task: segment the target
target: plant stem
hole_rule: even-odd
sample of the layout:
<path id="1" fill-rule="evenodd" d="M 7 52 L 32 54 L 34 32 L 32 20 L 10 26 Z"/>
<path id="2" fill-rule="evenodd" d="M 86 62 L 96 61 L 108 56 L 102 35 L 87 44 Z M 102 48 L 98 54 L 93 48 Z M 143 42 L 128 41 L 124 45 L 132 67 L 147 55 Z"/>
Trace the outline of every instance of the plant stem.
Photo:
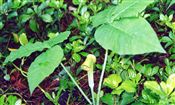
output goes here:
<path id="1" fill-rule="evenodd" d="M 97 101 L 96 105 L 99 105 L 100 101 L 100 95 L 102 83 L 103 79 L 106 66 L 108 54 L 108 50 L 106 50 L 105 57 L 103 65 L 102 72 L 100 78 L 98 89 L 97 97 Z"/>
<path id="2" fill-rule="evenodd" d="M 85 93 L 83 91 L 79 85 L 78 84 L 73 77 L 62 63 L 61 64 L 61 65 L 66 72 L 73 82 L 77 87 L 86 100 L 88 101 L 90 105 L 92 105 L 92 103 Z"/>
<path id="3" fill-rule="evenodd" d="M 18 70 L 19 70 L 24 77 L 27 77 L 27 72 L 23 71 L 22 69 L 18 67 L 13 63 L 11 64 Z"/>
<path id="4" fill-rule="evenodd" d="M 92 96 L 93 105 L 95 105 L 95 100 L 94 93 L 94 89 L 92 88 L 90 88 Z"/>
<path id="5" fill-rule="evenodd" d="M 94 81 L 93 70 L 89 70 L 91 71 L 88 71 L 88 82 L 91 92 L 93 105 L 95 105 L 95 101 L 94 92 Z"/>

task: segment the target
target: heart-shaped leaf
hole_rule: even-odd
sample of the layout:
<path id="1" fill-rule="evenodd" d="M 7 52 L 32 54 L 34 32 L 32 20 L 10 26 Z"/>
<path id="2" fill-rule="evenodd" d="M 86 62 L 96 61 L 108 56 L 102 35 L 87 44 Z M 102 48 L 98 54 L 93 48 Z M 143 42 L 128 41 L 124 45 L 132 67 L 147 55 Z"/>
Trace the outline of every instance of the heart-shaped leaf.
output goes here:
<path id="1" fill-rule="evenodd" d="M 27 45 L 23 46 L 21 46 L 18 50 L 14 51 L 11 52 L 9 56 L 7 56 L 4 62 L 4 64 L 9 63 L 7 62 L 12 62 L 17 59 L 20 58 L 28 56 L 32 53 L 36 51 L 41 51 L 45 48 L 50 48 L 50 46 L 46 44 L 44 44 L 41 42 L 37 42 L 35 43 L 28 43 Z"/>
<path id="2" fill-rule="evenodd" d="M 166 53 L 160 44 L 155 32 L 154 31 L 149 24 L 144 18 L 139 17 L 137 18 L 125 18 L 121 19 L 118 21 L 114 21 L 113 23 L 109 24 L 105 24 L 101 26 L 96 30 L 95 34 L 95 38 L 96 40 L 103 48 L 111 50 L 121 55 L 126 55 L 124 54 L 130 55 L 147 53 L 152 52 L 157 52 Z"/>
<path id="3" fill-rule="evenodd" d="M 154 2 L 153 0 L 122 0 L 122 2 L 116 6 L 111 6 L 103 11 L 99 13 L 93 17 L 92 18 L 93 27 L 94 25 L 95 27 L 101 24 L 103 24 L 109 22 L 109 23 L 116 19 L 122 18 L 125 17 L 134 17 L 138 16 L 138 14 L 142 12 L 148 5 Z"/>
<path id="4" fill-rule="evenodd" d="M 49 48 L 55 45 L 56 44 L 60 43 L 67 39 L 70 33 L 70 31 L 65 31 L 67 32 L 63 32 L 58 35 L 58 36 L 46 41 L 42 43 L 43 42 L 29 43 L 24 46 L 21 46 L 18 50 L 14 51 L 11 52 L 9 56 L 8 55 L 4 62 L 4 64 L 9 63 L 7 62 L 12 62 L 17 59 L 20 58 L 29 56 L 30 54 L 36 51 L 41 51 L 46 48 Z"/>
<path id="5" fill-rule="evenodd" d="M 51 74 L 60 63 L 63 57 L 63 51 L 61 47 L 57 45 L 49 49 L 45 52 L 38 56 L 35 60 L 30 66 L 28 72 L 28 80 L 30 92 L 32 93 L 37 86 L 47 77 Z"/>

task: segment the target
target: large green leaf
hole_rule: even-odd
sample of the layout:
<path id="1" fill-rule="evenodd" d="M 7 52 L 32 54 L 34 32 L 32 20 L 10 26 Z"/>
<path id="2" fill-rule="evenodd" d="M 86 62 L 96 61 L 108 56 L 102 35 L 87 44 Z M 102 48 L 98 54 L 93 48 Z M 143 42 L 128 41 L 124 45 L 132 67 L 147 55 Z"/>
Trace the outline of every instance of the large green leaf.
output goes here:
<path id="1" fill-rule="evenodd" d="M 63 51 L 61 47 L 57 45 L 53 47 L 48 50 L 37 57 L 34 62 L 33 61 L 29 68 L 28 73 L 28 80 L 30 92 L 32 93 L 37 86 L 48 76 L 51 74 L 60 63 L 63 57 Z"/>
<path id="2" fill-rule="evenodd" d="M 70 31 L 66 31 L 61 33 L 56 37 L 50 39 L 50 40 L 43 42 L 46 43 L 50 46 L 54 46 L 54 45 L 62 42 L 68 38 L 70 34 Z"/>
<path id="3" fill-rule="evenodd" d="M 112 6 L 99 13 L 92 18 L 93 26 L 97 26 L 104 23 L 109 22 L 110 24 L 113 20 L 125 17 L 134 17 L 138 16 L 138 14 L 144 10 L 148 5 L 154 2 L 154 0 L 122 0 L 122 1 L 119 5 L 115 6 Z"/>
<path id="4" fill-rule="evenodd" d="M 7 62 L 12 62 L 17 59 L 20 58 L 28 56 L 32 53 L 36 51 L 41 51 L 45 48 L 50 48 L 50 46 L 41 42 L 38 42 L 34 43 L 29 43 L 24 46 L 21 46 L 18 50 L 14 51 L 11 52 L 9 56 L 8 55 L 4 62 L 4 64 L 9 63 Z"/>
<path id="5" fill-rule="evenodd" d="M 30 55 L 32 55 L 30 54 L 36 51 L 41 51 L 46 48 L 49 48 L 55 45 L 56 44 L 60 43 L 67 39 L 70 33 L 71 32 L 67 31 L 62 33 L 61 33 L 56 37 L 42 43 L 43 42 L 29 43 L 24 46 L 21 46 L 18 50 L 14 51 L 11 52 L 9 56 L 5 59 L 4 64 L 9 63 L 7 62 L 12 62 L 17 59 L 19 58 L 26 57 Z"/>
<path id="6" fill-rule="evenodd" d="M 115 6 L 111 6 L 109 7 L 101 12 L 100 12 L 94 16 L 92 18 L 92 23 L 94 27 L 95 27 L 101 24 L 106 23 L 109 19 L 110 21 L 110 19 L 112 16 L 112 14 L 111 14 L 115 8 Z"/>
<path id="7" fill-rule="evenodd" d="M 130 55 L 147 53 L 152 52 L 157 52 L 166 53 L 160 44 L 155 32 L 154 31 L 149 24 L 144 18 L 139 17 L 137 18 L 127 18 L 121 19 L 118 21 L 114 21 L 113 23 L 109 24 L 105 24 L 101 26 L 96 30 L 95 34 L 95 38 L 96 40 L 103 48 L 112 50 L 113 51 L 121 55 L 126 55 L 124 54 Z"/>

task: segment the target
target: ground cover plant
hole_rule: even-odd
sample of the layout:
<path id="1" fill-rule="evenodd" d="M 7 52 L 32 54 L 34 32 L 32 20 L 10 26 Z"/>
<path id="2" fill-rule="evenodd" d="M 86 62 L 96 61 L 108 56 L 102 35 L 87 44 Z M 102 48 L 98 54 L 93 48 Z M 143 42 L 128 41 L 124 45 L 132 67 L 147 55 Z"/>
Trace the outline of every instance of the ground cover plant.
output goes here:
<path id="1" fill-rule="evenodd" d="M 175 105 L 175 51 L 175 0 L 32 0 L 0 0 L 0 105 Z"/>

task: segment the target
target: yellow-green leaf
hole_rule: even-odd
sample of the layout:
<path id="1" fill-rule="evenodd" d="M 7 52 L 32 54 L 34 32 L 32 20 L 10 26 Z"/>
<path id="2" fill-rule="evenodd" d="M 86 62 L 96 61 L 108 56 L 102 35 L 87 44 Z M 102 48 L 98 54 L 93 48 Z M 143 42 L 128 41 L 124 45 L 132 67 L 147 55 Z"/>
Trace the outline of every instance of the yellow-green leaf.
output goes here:
<path id="1" fill-rule="evenodd" d="M 27 35 L 24 33 L 22 33 L 19 37 L 20 44 L 24 46 L 25 45 L 28 43 Z"/>
<path id="2" fill-rule="evenodd" d="M 171 74 L 166 82 L 166 83 L 168 90 L 168 95 L 172 92 L 175 87 L 175 74 Z"/>
<path id="3" fill-rule="evenodd" d="M 118 87 L 118 85 L 122 80 L 120 76 L 121 75 L 115 74 L 111 74 L 111 75 L 104 79 L 104 85 L 109 87 L 113 89 L 117 87 Z"/>

